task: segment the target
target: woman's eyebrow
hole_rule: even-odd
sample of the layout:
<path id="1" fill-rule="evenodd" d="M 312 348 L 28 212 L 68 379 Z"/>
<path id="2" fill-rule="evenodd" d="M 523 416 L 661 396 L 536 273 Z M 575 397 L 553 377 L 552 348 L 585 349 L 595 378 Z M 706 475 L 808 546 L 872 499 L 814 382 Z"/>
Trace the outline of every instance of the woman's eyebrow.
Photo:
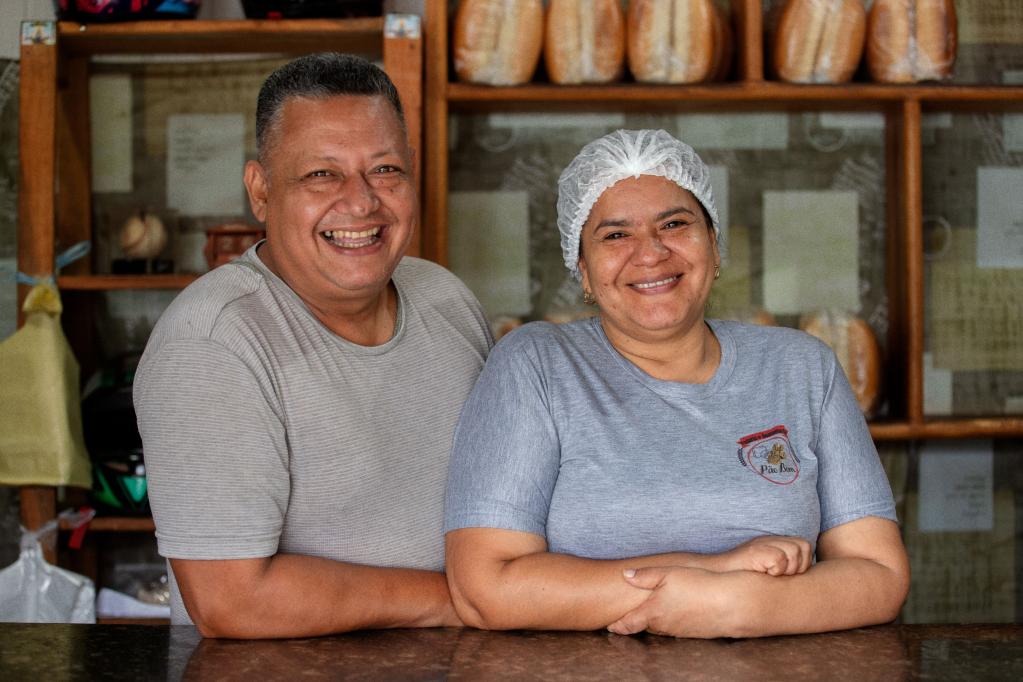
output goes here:
<path id="1" fill-rule="evenodd" d="M 680 213 L 685 213 L 691 216 L 696 216 L 695 212 L 683 206 L 678 207 L 666 210 L 658 214 L 655 219 L 658 220 L 662 220 L 673 215 Z"/>
<path id="2" fill-rule="evenodd" d="M 628 221 L 624 219 L 618 218 L 613 218 L 607 219 L 601 221 L 596 225 L 594 229 L 600 229 L 606 227 L 623 227 L 628 225 Z"/>

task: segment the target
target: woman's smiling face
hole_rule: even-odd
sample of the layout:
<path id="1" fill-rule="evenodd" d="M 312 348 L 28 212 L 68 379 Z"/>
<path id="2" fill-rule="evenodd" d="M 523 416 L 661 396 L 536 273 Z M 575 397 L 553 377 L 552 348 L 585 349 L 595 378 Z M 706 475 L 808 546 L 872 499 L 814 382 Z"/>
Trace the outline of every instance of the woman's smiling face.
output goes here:
<path id="1" fill-rule="evenodd" d="M 595 204 L 582 228 L 580 243 L 580 266 L 584 288 L 592 293 L 601 311 L 602 320 L 609 336 L 622 334 L 637 341 L 653 341 L 697 328 L 703 320 L 704 310 L 720 259 L 717 242 L 700 203 L 691 193 L 670 180 L 658 176 L 642 175 L 620 181 L 604 192 Z"/>

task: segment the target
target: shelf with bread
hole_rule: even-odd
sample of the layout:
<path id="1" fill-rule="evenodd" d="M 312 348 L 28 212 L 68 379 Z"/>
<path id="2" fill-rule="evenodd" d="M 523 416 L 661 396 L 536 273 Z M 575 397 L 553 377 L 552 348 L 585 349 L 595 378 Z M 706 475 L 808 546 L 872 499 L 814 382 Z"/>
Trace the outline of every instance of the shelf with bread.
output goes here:
<path id="1" fill-rule="evenodd" d="M 868 315 L 881 347 L 883 408 L 869 417 L 872 435 L 880 441 L 956 438 L 1013 438 L 1023 435 L 1023 411 L 1009 398 L 986 413 L 975 411 L 936 413 L 930 408 L 929 274 L 922 227 L 931 210 L 924 194 L 924 159 L 936 137 L 933 118 L 952 117 L 959 128 L 963 117 L 1015 116 L 1023 111 L 1023 87 L 989 81 L 972 83 L 949 80 L 956 41 L 939 40 L 930 65 L 939 64 L 941 81 L 914 62 L 924 50 L 887 50 L 894 38 L 880 37 L 862 3 L 839 0 L 732 1 L 732 66 L 726 78 L 702 76 L 685 83 L 638 82 L 629 54 L 607 82 L 575 82 L 550 70 L 546 50 L 575 45 L 577 59 L 616 42 L 621 52 L 629 53 L 631 13 L 659 4 L 648 2 L 621 3 L 620 22 L 600 18 L 610 3 L 594 3 L 593 17 L 567 32 L 560 26 L 552 39 L 549 13 L 537 39 L 536 15 L 527 21 L 501 17 L 493 31 L 479 24 L 499 11 L 487 0 L 427 0 L 426 125 L 424 254 L 459 271 L 461 254 L 473 234 L 461 230 L 461 213 L 469 206 L 479 214 L 476 194 L 491 194 L 508 203 L 503 213 L 486 213 L 481 223 L 498 225 L 491 216 L 514 216 L 529 223 L 527 263 L 530 310 L 510 320 L 550 318 L 545 307 L 553 299 L 570 300 L 575 292 L 560 279 L 553 210 L 558 172 L 584 142 L 617 127 L 719 126 L 733 133 L 752 118 L 765 115 L 800 143 L 789 150 L 698 150 L 712 167 L 718 163 L 744 181 L 733 185 L 732 212 L 749 235 L 746 257 L 762 248 L 763 229 L 749 202 L 759 206 L 748 185 L 767 192 L 781 189 L 830 191 L 824 180 L 860 184 L 860 206 L 877 204 L 871 224 L 860 229 L 861 281 L 871 288 Z M 837 76 L 790 76 L 790 80 L 846 82 L 791 82 L 781 79 L 777 55 L 785 38 L 796 55 L 806 35 L 841 37 L 828 15 L 804 16 L 819 9 L 856 12 L 863 31 L 863 56 Z M 763 306 L 760 273 L 750 269 L 730 285 Z M 689 24 L 705 0 L 665 0 L 657 11 L 688 12 Z M 939 35 L 949 32 L 951 2 L 928 3 Z M 498 63 L 486 61 L 510 35 L 519 50 Z M 851 118 L 853 127 L 844 131 L 823 127 L 824 119 Z M 545 58 L 527 68 L 515 63 L 532 50 Z M 836 153 L 827 138 L 847 135 L 852 142 Z M 792 186 L 764 177 L 774 174 L 805 178 Z M 494 234 L 503 256 L 510 254 L 508 235 Z M 872 21 L 883 28 L 906 19 L 889 15 Z M 557 0 L 546 5 L 561 12 L 578 0 Z M 658 44 L 671 44 L 681 30 L 678 24 Z M 901 34 L 915 46 L 924 42 L 905 27 Z M 784 12 L 789 11 L 788 38 L 781 34 Z M 890 10 L 898 3 L 880 1 L 875 11 Z M 795 60 L 811 64 L 818 48 Z M 1015 391 L 1014 378 L 995 398 Z M 909 64 L 909 72 L 891 73 L 891 67 Z M 782 324 L 798 325 L 797 316 L 787 315 Z M 514 210 L 513 201 L 522 201 L 527 208 Z M 585 46 L 587 33 L 600 39 Z M 815 23 L 808 28 L 791 17 Z M 663 14 L 659 26 L 672 24 Z"/>
<path id="2" fill-rule="evenodd" d="M 166 207 L 165 151 L 155 154 L 142 137 L 151 128 L 159 142 L 166 139 L 164 122 L 169 114 L 193 111 L 174 104 L 212 99 L 250 125 L 257 89 L 271 67 L 289 56 L 331 49 L 362 54 L 381 61 L 397 87 L 405 108 L 411 144 L 421 158 L 423 42 L 420 25 L 406 15 L 391 17 L 254 21 L 145 21 L 110 24 L 81 24 L 65 22 L 26 22 L 22 29 L 19 106 L 20 180 L 18 238 L 18 270 L 35 277 L 54 276 L 62 294 L 64 331 L 78 360 L 83 382 L 111 363 L 130 361 L 125 351 L 138 352 L 159 310 L 212 263 L 219 264 L 229 252 L 259 235 L 239 229 L 242 216 L 215 214 L 196 230 L 191 241 L 183 242 L 180 215 Z M 73 530 L 62 524 L 60 552 L 52 539 L 44 544 L 45 557 L 102 583 L 111 556 L 155 554 L 153 518 L 111 508 L 91 521 L 81 550 L 64 547 Z M 93 183 L 91 105 L 93 77 L 114 75 L 126 86 L 128 151 L 133 155 L 125 189 L 97 188 Z M 60 509 L 98 505 L 85 489 L 44 486 L 32 485 L 20 488 L 21 523 L 31 530 L 54 518 Z M 161 90 L 159 119 L 146 115 L 147 77 L 154 73 L 175 85 Z M 92 243 L 92 253 L 54 273 L 56 255 L 85 240 Z M 245 83 L 228 93 L 208 86 L 215 76 L 229 82 L 231 68 L 247 68 Z M 167 219 L 167 230 L 157 229 L 144 214 L 130 227 L 130 214 L 148 206 Z M 222 252 L 217 245 L 222 239 L 232 242 Z M 21 302 L 29 289 L 23 286 L 17 291 Z M 192 254 L 187 265 L 179 254 Z"/>

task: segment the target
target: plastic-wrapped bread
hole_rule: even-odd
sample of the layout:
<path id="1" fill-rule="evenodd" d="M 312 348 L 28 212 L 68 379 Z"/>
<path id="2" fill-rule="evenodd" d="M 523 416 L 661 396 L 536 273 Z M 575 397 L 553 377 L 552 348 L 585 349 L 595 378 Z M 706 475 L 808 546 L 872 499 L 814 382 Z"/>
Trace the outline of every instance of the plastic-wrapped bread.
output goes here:
<path id="1" fill-rule="evenodd" d="M 875 0 L 869 13 L 866 47 L 868 68 L 873 79 L 880 82 L 901 83 L 946 79 L 951 77 L 957 49 L 957 19 L 953 0 Z"/>
<path id="2" fill-rule="evenodd" d="M 714 72 L 715 60 L 715 8 L 712 0 L 630 0 L 627 25 L 628 45 L 628 66 L 636 81 L 655 83 L 692 83 L 709 80 Z"/>
<path id="3" fill-rule="evenodd" d="M 624 17 L 619 0 L 550 0 L 546 20 L 544 51 L 545 63 L 550 81 L 559 84 L 606 83 L 620 78 L 624 69 L 625 41 L 625 26 Z"/>
<path id="4" fill-rule="evenodd" d="M 453 51 L 455 72 L 460 80 L 473 83 L 492 85 L 519 85 L 530 81 L 537 67 L 543 44 L 543 32 L 544 20 L 541 0 L 462 0 L 458 8 L 453 35 Z"/>
<path id="5" fill-rule="evenodd" d="M 821 311 L 801 317 L 800 329 L 820 339 L 834 351 L 848 379 L 861 410 L 866 415 L 871 415 L 876 406 L 880 391 L 881 365 L 878 343 L 872 329 L 864 320 L 847 313 L 831 311 Z"/>
<path id="6" fill-rule="evenodd" d="M 867 14 L 861 0 L 788 0 L 781 12 L 773 39 L 773 69 L 782 80 L 800 83 L 841 83 L 849 81 L 859 64 L 864 48 L 867 23 Z"/>

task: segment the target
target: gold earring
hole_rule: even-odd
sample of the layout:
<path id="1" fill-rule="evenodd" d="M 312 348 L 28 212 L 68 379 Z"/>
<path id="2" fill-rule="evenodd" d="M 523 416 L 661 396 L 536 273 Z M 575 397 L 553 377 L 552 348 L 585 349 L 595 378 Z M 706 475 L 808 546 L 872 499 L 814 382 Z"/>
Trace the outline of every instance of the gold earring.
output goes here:
<path id="1" fill-rule="evenodd" d="M 721 273 L 720 272 L 720 266 L 716 264 L 715 268 L 714 277 L 715 280 L 719 278 Z"/>
<path id="2" fill-rule="evenodd" d="M 588 290 L 584 290 L 583 295 L 583 300 L 584 304 L 589 305 L 594 305 L 596 302 L 596 300 L 592 293 Z"/>

